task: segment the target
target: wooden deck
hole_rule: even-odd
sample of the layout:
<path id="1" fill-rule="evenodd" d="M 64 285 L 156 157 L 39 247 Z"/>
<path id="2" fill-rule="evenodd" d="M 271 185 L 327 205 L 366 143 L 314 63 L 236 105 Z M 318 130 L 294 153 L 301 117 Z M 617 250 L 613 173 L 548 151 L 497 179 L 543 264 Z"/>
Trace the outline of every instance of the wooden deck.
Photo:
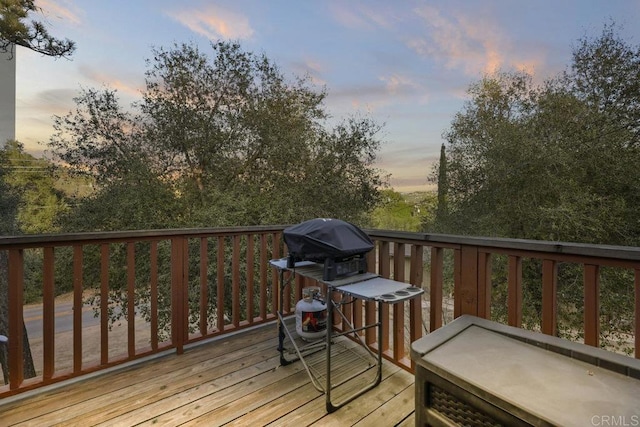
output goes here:
<path id="1" fill-rule="evenodd" d="M 277 333 L 275 324 L 258 328 L 188 348 L 183 355 L 170 354 L 87 379 L 0 401 L 0 426 L 102 425 L 109 426 L 159 425 L 253 426 L 264 425 L 281 426 L 334 425 L 409 426 L 414 424 L 414 376 L 390 363 L 384 362 L 382 384 L 331 414 L 326 414 L 325 395 L 314 388 L 300 361 L 281 367 L 277 350 Z M 367 374 L 352 380 L 333 394 L 334 400 L 340 398 L 340 393 L 350 393 L 349 388 L 361 386 Z M 344 355 L 345 366 L 352 362 Z M 336 356 L 336 364 L 342 359 Z"/>

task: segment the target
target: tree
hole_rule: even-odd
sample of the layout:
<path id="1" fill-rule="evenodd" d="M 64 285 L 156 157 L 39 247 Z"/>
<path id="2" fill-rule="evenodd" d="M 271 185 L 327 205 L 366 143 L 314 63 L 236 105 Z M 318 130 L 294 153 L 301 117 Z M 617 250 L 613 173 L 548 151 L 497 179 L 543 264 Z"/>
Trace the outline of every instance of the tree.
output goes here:
<path id="1" fill-rule="evenodd" d="M 55 133 L 49 138 L 53 157 L 65 165 L 65 170 L 75 177 L 83 177 L 94 185 L 95 191 L 87 196 L 77 198 L 73 208 L 60 218 L 61 228 L 68 231 L 100 231 L 175 227 L 183 225 L 180 218 L 181 210 L 177 205 L 176 190 L 169 182 L 173 172 L 167 164 L 161 164 L 161 157 L 151 152 L 155 146 L 144 142 L 142 118 L 121 108 L 115 91 L 86 89 L 74 99 L 77 106 L 76 111 L 54 118 Z"/>
<path id="2" fill-rule="evenodd" d="M 42 54 L 55 57 L 68 57 L 75 51 L 75 43 L 69 39 L 61 40 L 55 38 L 49 34 L 45 26 L 40 22 L 33 20 L 29 23 L 25 22 L 29 13 L 41 10 L 35 4 L 35 0 L 0 0 L 0 51 L 13 55 L 14 46 L 21 46 Z M 8 312 L 4 305 L 8 298 L 8 281 L 6 277 L 8 273 L 8 262 L 5 252 L 0 252 L 0 304 L 0 332 L 6 332 L 6 326 L 8 322 Z M 10 215 L 2 217 L 5 223 L 1 226 L 10 225 L 17 219 L 17 214 L 14 210 L 13 195 L 3 190 L 0 194 L 0 214 L 4 210 L 12 211 Z M 35 376 L 35 370 L 31 355 L 26 327 L 23 327 L 24 333 L 24 344 L 23 355 L 25 359 L 24 377 L 29 378 Z M 19 230 L 12 228 L 0 230 L 1 232 L 16 232 Z"/>
<path id="3" fill-rule="evenodd" d="M 537 87 L 533 86 L 531 77 L 521 73 L 500 73 L 486 77 L 470 88 L 470 99 L 455 117 L 447 134 L 447 181 L 449 220 L 441 225 L 446 232 L 516 238 L 608 244 L 637 245 L 640 241 L 639 215 L 640 175 L 637 165 L 640 160 L 638 135 L 640 119 L 640 49 L 629 45 L 617 36 L 612 26 L 606 26 L 599 37 L 581 39 L 573 53 L 573 62 L 567 71 Z M 601 280 L 603 292 L 601 311 L 612 319 L 628 319 L 629 314 L 619 309 L 628 306 L 628 279 L 604 271 Z M 567 296 L 559 316 L 569 320 L 569 313 L 581 313 L 580 271 L 563 267 L 560 272 L 561 294 Z M 540 274 L 540 265 L 525 266 L 525 300 L 537 301 L 535 284 Z M 533 308 L 524 323 L 535 324 L 540 308 L 525 302 L 527 309 Z M 571 322 L 564 331 L 576 331 L 580 326 Z M 602 327 L 606 334 L 611 324 L 625 324 L 613 320 Z M 500 268 L 494 268 L 494 279 L 498 276 Z M 494 288 L 494 296 L 501 292 Z"/>
<path id="4" fill-rule="evenodd" d="M 173 200 L 174 212 L 165 211 L 166 225 L 205 226 L 296 222 L 316 216 L 333 216 L 361 222 L 378 200 L 378 189 L 383 183 L 380 172 L 372 167 L 379 144 L 376 136 L 381 127 L 369 119 L 348 118 L 332 129 L 325 129 L 324 90 L 314 91 L 305 78 L 287 82 L 275 65 L 264 56 L 243 51 L 237 43 L 220 42 L 211 44 L 215 56 L 212 60 L 192 45 L 176 45 L 171 49 L 154 49 L 153 61 L 148 61 L 147 84 L 137 113 L 122 111 L 115 92 L 87 90 L 76 99 L 77 111 L 55 119 L 56 134 L 49 140 L 54 156 L 78 173 L 92 175 L 98 186 L 97 197 L 117 183 L 124 192 L 128 188 L 133 200 L 141 195 L 138 186 L 146 183 Z M 114 218 L 106 210 L 102 225 L 97 215 L 93 226 L 85 222 L 85 229 L 110 229 L 103 224 Z M 129 229 L 134 224 L 111 223 L 119 229 Z"/>
<path id="5" fill-rule="evenodd" d="M 0 50 L 6 52 L 12 51 L 14 45 L 21 46 L 47 56 L 60 57 L 68 57 L 72 55 L 75 50 L 75 43 L 69 39 L 61 40 L 50 35 L 44 24 L 34 20 L 27 22 L 25 21 L 30 13 L 41 11 L 41 9 L 35 5 L 35 0 L 0 0 Z"/>
<path id="6" fill-rule="evenodd" d="M 417 193 L 402 194 L 390 189 L 384 189 L 381 194 L 382 198 L 381 202 L 372 213 L 371 226 L 378 229 L 412 231 L 419 231 L 423 224 L 433 224 L 436 201 L 434 195 L 430 193 Z"/>
<path id="7" fill-rule="evenodd" d="M 378 170 L 372 167 L 380 143 L 376 136 L 382 127 L 368 118 L 349 117 L 330 129 L 326 128 L 325 91 L 314 89 L 304 77 L 289 81 L 266 56 L 243 51 L 239 44 L 230 42 L 211 43 L 213 58 L 209 57 L 191 44 L 174 45 L 171 49 L 153 49 L 153 58 L 147 62 L 146 85 L 141 101 L 127 111 L 120 107 L 115 91 L 86 89 L 76 99 L 76 110 L 55 118 L 55 133 L 49 142 L 54 158 L 64 163 L 73 173 L 89 176 L 96 185 L 96 192 L 78 204 L 64 220 L 65 229 L 76 231 L 180 227 L 208 227 L 228 225 L 287 224 L 315 217 L 334 217 L 362 223 L 378 201 L 383 181 Z M 126 308 L 125 270 L 110 271 L 111 303 Z M 212 266 L 208 274 L 212 296 L 217 288 L 216 267 Z M 146 281 L 140 279 L 139 306 L 144 308 Z M 124 249 L 116 247 L 110 259 L 120 259 Z M 112 323 L 128 310 L 113 310 Z M 168 318 L 162 317 L 160 324 L 169 325 Z M 148 251 L 141 249 L 141 261 Z M 143 270 L 136 268 L 136 274 L 144 274 Z M 212 307 L 212 312 L 226 307 Z"/>
<path id="8" fill-rule="evenodd" d="M 0 150 L 0 235 L 13 235 L 18 234 L 18 223 L 17 219 L 20 200 L 20 193 L 8 182 L 7 177 L 10 166 L 6 150 Z M 8 257 L 6 251 L 0 251 L 0 334 L 7 336 L 8 332 Z M 35 377 L 36 373 L 30 348 L 26 327 L 23 321 L 23 340 L 24 378 L 30 378 Z M 8 370 L 8 366 L 2 366 L 3 372 L 6 380 Z"/>
<path id="9" fill-rule="evenodd" d="M 0 235 L 11 235 L 17 233 L 17 215 L 19 199 L 19 195 L 14 187 L 9 184 L 6 179 L 9 171 L 9 163 L 7 153 L 4 149 L 0 151 Z"/>
<path id="10" fill-rule="evenodd" d="M 58 217 L 65 209 L 64 197 L 61 191 L 56 189 L 55 178 L 55 171 L 52 165 L 45 160 L 36 158 L 25 152 L 22 144 L 17 141 L 8 141 L 4 148 L 7 160 L 8 173 L 5 179 L 20 195 L 20 201 L 16 219 L 21 233 L 42 233 L 55 231 L 56 227 L 54 223 Z"/>
<path id="11" fill-rule="evenodd" d="M 439 182 L 439 192 L 448 194 L 448 221 L 439 225 L 440 229 L 454 230 L 458 234 L 476 234 L 524 237 L 523 218 L 520 214 L 535 209 L 535 204 L 523 190 L 531 187 L 531 170 L 539 166 L 540 161 L 534 162 L 539 153 L 534 149 L 526 124 L 531 114 L 531 77 L 524 73 L 502 73 L 488 76 L 472 86 L 469 91 L 472 99 L 465 104 L 464 111 L 456 115 L 446 136 L 449 145 L 446 151 L 446 182 Z"/>
<path id="12" fill-rule="evenodd" d="M 444 224 L 447 220 L 448 213 L 447 198 L 448 187 L 447 172 L 447 161 L 445 145 L 442 143 L 439 162 L 437 166 L 437 175 L 438 177 L 437 182 L 438 186 L 437 193 L 437 209 L 435 222 L 438 224 Z"/>

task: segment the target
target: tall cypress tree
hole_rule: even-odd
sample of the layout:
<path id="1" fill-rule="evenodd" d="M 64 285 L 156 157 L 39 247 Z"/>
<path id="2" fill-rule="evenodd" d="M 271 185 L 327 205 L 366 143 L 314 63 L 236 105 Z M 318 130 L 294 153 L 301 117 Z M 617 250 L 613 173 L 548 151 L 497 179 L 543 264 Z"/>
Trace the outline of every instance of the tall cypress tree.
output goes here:
<path id="1" fill-rule="evenodd" d="M 448 185 L 447 176 L 447 160 L 444 142 L 441 147 L 438 171 L 438 189 L 437 193 L 438 197 L 437 201 L 436 224 L 442 224 L 446 219 L 448 211 L 447 200 Z"/>

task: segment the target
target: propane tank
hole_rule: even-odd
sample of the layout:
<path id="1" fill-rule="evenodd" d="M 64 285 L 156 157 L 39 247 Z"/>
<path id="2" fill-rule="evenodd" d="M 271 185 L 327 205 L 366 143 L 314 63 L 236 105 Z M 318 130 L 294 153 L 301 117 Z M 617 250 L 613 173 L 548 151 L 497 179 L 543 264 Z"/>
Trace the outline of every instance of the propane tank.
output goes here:
<path id="1" fill-rule="evenodd" d="M 302 289 L 303 298 L 296 304 L 295 316 L 296 320 L 296 331 L 301 338 L 307 341 L 317 340 L 325 336 L 327 317 L 326 303 L 320 299 L 320 287 L 308 287 Z"/>

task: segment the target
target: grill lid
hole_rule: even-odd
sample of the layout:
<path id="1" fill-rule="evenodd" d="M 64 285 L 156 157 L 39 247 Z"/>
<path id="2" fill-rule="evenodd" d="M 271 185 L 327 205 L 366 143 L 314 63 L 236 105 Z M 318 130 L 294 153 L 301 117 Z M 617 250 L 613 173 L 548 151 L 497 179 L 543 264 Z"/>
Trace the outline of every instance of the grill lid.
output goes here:
<path id="1" fill-rule="evenodd" d="M 336 219 L 324 218 L 315 218 L 287 228 L 282 232 L 285 242 L 291 255 L 302 260 L 321 262 L 328 258 L 337 259 L 343 259 L 357 255 L 362 255 L 373 249 L 373 243 L 366 233 L 351 223 Z"/>

